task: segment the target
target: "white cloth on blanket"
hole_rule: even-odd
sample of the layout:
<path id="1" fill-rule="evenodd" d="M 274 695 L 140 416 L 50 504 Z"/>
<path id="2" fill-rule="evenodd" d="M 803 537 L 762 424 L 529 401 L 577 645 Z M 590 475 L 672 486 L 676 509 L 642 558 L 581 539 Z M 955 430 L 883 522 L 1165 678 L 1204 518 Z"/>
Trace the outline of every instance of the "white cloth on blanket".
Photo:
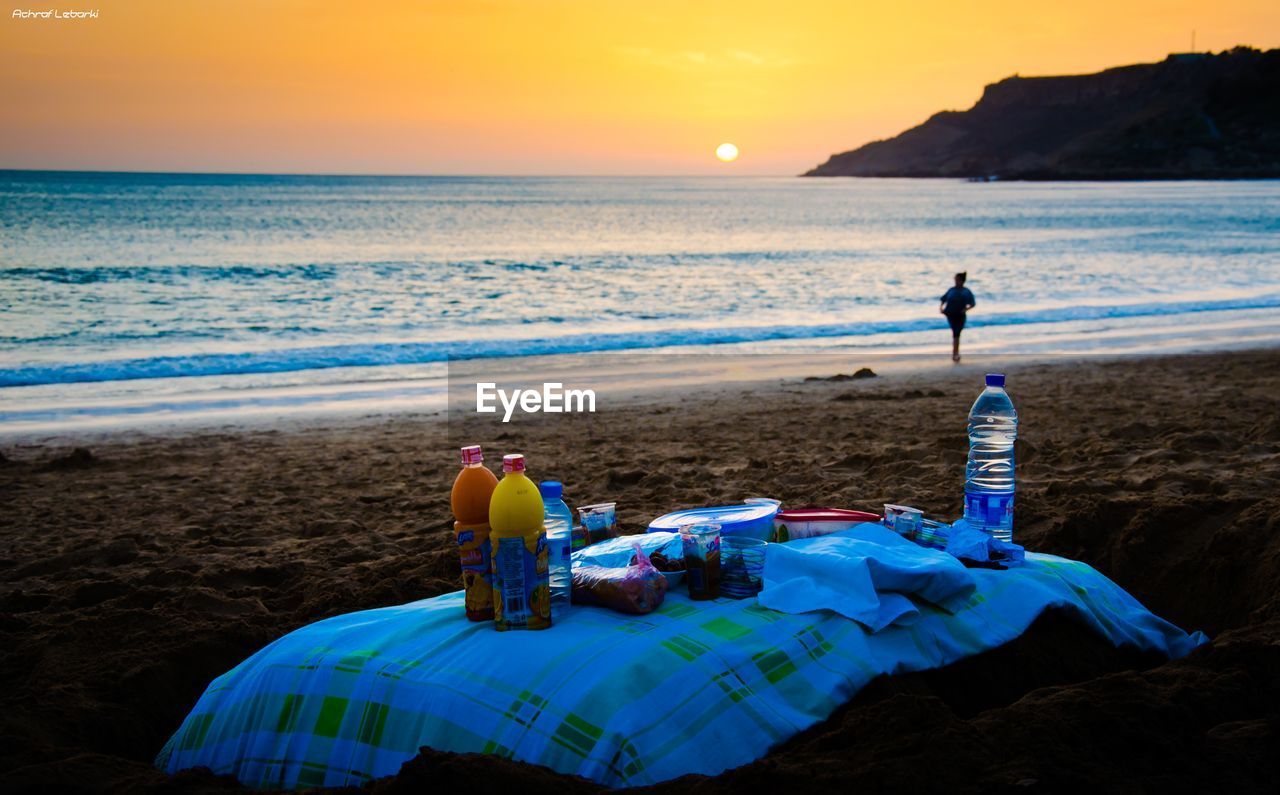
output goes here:
<path id="1" fill-rule="evenodd" d="M 977 587 L 973 575 L 954 557 L 941 551 L 924 548 L 877 524 L 867 523 L 830 535 L 769 545 L 766 549 L 762 592 L 757 596 L 759 604 L 769 609 L 796 614 L 828 609 L 856 621 L 875 633 L 891 625 L 911 623 L 920 614 L 912 599 L 920 599 L 950 611 L 962 605 Z"/>

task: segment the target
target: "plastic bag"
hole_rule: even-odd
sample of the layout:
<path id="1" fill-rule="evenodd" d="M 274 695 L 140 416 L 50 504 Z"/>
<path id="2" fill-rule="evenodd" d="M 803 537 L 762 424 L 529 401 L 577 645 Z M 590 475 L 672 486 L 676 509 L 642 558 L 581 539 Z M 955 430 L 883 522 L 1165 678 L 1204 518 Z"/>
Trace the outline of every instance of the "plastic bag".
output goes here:
<path id="1" fill-rule="evenodd" d="M 621 536 L 596 543 L 584 549 L 574 551 L 572 558 L 574 566 L 623 567 L 636 564 L 635 548 L 638 544 L 655 567 L 662 571 L 668 570 L 660 562 L 663 557 L 679 561 L 679 570 L 683 570 L 683 550 L 678 533 L 662 532 L 652 532 Z"/>
<path id="2" fill-rule="evenodd" d="M 636 563 L 625 567 L 577 566 L 573 568 L 571 600 L 574 604 L 602 606 L 627 614 L 642 615 L 653 611 L 663 603 L 668 585 L 666 577 L 656 569 L 639 545 L 634 545 Z"/>
<path id="3" fill-rule="evenodd" d="M 662 535 L 670 537 L 666 542 L 648 552 L 649 562 L 660 572 L 667 574 L 683 573 L 686 569 L 681 538 L 678 533 L 653 533 L 654 536 Z M 629 564 L 634 566 L 638 564 L 639 553 L 630 556 Z"/>

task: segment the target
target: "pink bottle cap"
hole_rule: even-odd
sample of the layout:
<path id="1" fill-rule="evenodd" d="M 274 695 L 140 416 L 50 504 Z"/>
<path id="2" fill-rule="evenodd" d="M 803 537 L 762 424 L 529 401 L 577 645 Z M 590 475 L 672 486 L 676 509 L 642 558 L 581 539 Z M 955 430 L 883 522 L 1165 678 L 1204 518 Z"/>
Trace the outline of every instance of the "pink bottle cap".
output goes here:
<path id="1" fill-rule="evenodd" d="M 525 470 L 525 463 L 523 454 L 508 454 L 503 457 L 503 473 L 522 472 Z"/>
<path id="2" fill-rule="evenodd" d="M 461 448 L 461 457 L 463 465 L 469 465 L 482 463 L 483 459 L 482 451 L 480 445 L 472 445 Z"/>

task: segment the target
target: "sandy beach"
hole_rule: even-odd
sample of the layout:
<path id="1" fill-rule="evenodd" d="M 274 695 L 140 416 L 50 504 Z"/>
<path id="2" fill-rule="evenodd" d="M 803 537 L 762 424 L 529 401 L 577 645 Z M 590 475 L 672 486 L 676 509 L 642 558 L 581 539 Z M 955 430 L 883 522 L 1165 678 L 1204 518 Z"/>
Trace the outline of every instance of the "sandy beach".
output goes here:
<path id="1" fill-rule="evenodd" d="M 1214 643 L 1179 662 L 1166 662 L 1107 646 L 1083 627 L 1049 614 L 1011 645 L 936 671 L 878 680 L 830 719 L 753 764 L 711 779 L 689 776 L 657 789 L 706 792 L 768 786 L 784 792 L 807 786 L 902 791 L 1062 790 L 1086 786 L 1095 791 L 1274 791 L 1280 726 L 1280 349 L 1091 362 L 1027 364 L 1010 369 L 1010 389 L 1021 415 L 1017 539 L 1029 548 L 1089 562 L 1166 619 L 1210 634 Z M 152 436 L 135 433 L 0 443 L 0 670 L 0 785 L 6 792 L 229 791 L 237 784 L 196 770 L 169 778 L 150 762 L 210 680 L 270 641 L 304 624 L 341 613 L 416 600 L 457 589 L 457 568 L 448 503 L 459 437 L 469 429 L 430 418 L 398 417 L 276 430 L 220 430 Z M 532 475 L 562 479 L 572 505 L 616 499 L 625 531 L 637 532 L 666 510 L 763 495 L 800 505 L 872 508 L 894 501 L 952 519 L 960 513 L 966 443 L 963 421 L 980 383 L 967 368 L 855 379 L 794 379 L 646 399 L 567 424 L 518 426 L 496 438 L 474 439 L 491 451 L 525 451 Z M 427 752 L 371 790 L 393 792 L 445 787 L 561 793 L 595 788 L 586 782 L 487 757 Z"/>

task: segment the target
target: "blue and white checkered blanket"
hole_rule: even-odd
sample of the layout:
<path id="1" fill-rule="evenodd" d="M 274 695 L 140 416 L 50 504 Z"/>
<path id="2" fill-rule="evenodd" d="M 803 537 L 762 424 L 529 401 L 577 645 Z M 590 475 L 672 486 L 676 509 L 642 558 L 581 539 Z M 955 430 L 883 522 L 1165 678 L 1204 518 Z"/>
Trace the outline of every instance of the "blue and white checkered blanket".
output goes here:
<path id="1" fill-rule="evenodd" d="M 972 570 L 976 589 L 950 612 L 921 600 L 914 622 L 873 631 L 831 610 L 793 614 L 764 608 L 752 600 L 694 602 L 674 588 L 659 611 L 640 617 L 576 605 L 557 614 L 549 631 L 501 633 L 465 619 L 461 591 L 404 605 L 343 615 L 306 626 L 272 643 L 212 682 L 156 761 L 167 772 L 202 766 L 260 788 L 358 785 L 396 772 L 424 746 L 445 751 L 486 753 L 537 764 L 614 787 L 651 784 L 691 773 L 713 774 L 751 762 L 797 733 L 823 720 L 876 676 L 936 668 L 1018 638 L 1047 608 L 1064 609 L 1112 643 L 1180 657 L 1207 640 L 1201 633 L 1187 634 L 1153 614 L 1088 564 L 1028 553 L 1026 566 L 1005 571 Z"/>

